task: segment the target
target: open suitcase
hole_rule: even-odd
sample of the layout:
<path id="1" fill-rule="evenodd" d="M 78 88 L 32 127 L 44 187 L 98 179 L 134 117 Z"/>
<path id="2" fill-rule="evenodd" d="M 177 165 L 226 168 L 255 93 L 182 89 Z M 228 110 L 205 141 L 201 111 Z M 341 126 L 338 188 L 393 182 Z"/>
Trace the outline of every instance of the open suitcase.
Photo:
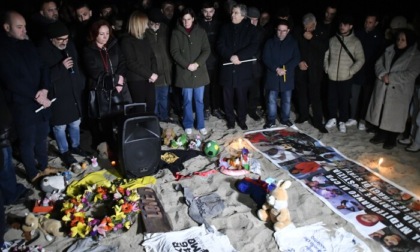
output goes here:
<path id="1" fill-rule="evenodd" d="M 120 120 L 117 136 L 119 143 L 119 166 L 123 176 L 127 178 L 138 178 L 154 174 L 157 170 L 160 159 L 161 151 L 160 127 L 158 118 L 155 115 L 146 113 L 146 103 L 132 103 L 124 106 L 124 114 Z"/>

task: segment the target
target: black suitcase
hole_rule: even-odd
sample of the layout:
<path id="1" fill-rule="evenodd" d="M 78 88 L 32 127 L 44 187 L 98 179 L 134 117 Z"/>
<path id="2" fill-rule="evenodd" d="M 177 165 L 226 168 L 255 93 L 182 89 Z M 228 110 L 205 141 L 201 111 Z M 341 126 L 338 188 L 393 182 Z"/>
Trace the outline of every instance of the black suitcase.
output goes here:
<path id="1" fill-rule="evenodd" d="M 120 120 L 120 122 L 117 133 L 119 142 L 119 166 L 123 176 L 127 178 L 138 178 L 153 174 L 156 172 L 160 160 L 161 150 L 160 125 L 157 116 L 145 113 L 146 107 L 146 103 L 136 103 L 125 105 L 124 114 Z"/>

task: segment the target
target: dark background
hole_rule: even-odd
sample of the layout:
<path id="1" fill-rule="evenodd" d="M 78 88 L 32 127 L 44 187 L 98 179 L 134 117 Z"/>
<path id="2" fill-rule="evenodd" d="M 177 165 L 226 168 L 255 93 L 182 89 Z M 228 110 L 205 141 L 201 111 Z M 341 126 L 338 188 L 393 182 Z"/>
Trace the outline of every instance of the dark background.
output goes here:
<path id="1" fill-rule="evenodd" d="M 338 8 L 338 13 L 349 13 L 353 15 L 355 19 L 355 25 L 358 26 L 362 25 L 364 20 L 364 15 L 368 12 L 374 11 L 380 14 L 381 27 L 386 28 L 392 18 L 397 15 L 405 15 L 411 23 L 415 17 L 420 18 L 420 10 L 414 6 L 417 1 L 413 0 L 322 0 L 235 0 L 239 3 L 243 3 L 249 6 L 255 6 L 262 10 L 267 10 L 273 14 L 280 8 L 285 6 L 289 7 L 293 19 L 295 24 L 300 23 L 301 16 L 306 13 L 311 12 L 318 16 L 322 16 L 325 6 L 330 2 L 334 2 Z M 39 0 L 0 0 L 0 7 L 2 10 L 9 9 L 16 9 L 27 17 L 39 10 Z M 132 6 L 143 0 L 86 0 L 95 11 L 102 3 L 107 2 L 113 3 L 119 8 L 121 12 L 129 13 L 133 10 Z M 204 0 L 171 0 L 176 3 L 182 3 L 186 6 L 192 7 L 198 11 Z M 154 6 L 159 7 L 163 0 L 151 0 Z M 75 3 L 79 0 L 62 0 L 57 2 L 59 6 L 61 2 Z M 222 5 L 226 0 L 217 1 Z"/>

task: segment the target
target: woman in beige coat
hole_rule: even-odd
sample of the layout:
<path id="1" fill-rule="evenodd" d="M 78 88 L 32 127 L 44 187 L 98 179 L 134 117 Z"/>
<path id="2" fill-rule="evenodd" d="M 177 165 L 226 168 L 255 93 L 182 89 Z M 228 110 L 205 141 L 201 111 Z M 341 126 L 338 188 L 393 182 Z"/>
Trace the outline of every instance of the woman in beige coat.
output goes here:
<path id="1" fill-rule="evenodd" d="M 397 34 L 395 43 L 387 48 L 384 53 L 378 60 L 375 66 L 375 70 L 377 78 L 368 109 L 366 120 L 373 124 L 377 129 L 375 136 L 369 142 L 376 144 L 383 143 L 383 149 L 393 149 L 396 145 L 396 139 L 398 135 L 404 131 L 406 121 L 408 116 L 410 100 L 413 96 L 415 81 L 420 72 L 420 53 L 417 48 L 416 37 L 413 31 L 406 29 L 401 29 Z"/>

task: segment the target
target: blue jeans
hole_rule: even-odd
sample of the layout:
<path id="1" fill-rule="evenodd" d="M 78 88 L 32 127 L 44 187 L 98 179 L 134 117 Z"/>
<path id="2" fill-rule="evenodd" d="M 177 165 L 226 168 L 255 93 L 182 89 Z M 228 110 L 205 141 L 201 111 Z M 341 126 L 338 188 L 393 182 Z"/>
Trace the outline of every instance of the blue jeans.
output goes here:
<path id="1" fill-rule="evenodd" d="M 72 148 L 76 148 L 79 147 L 80 143 L 80 124 L 81 122 L 80 117 L 79 119 L 70 123 L 66 125 L 59 125 L 53 126 L 53 130 L 59 151 L 60 151 L 61 155 L 69 150 L 69 145 L 67 140 L 66 129 L 68 129 L 69 134 Z"/>
<path id="2" fill-rule="evenodd" d="M 197 129 L 201 129 L 205 128 L 204 119 L 204 105 L 203 101 L 204 93 L 204 86 L 196 88 L 182 88 L 183 102 L 183 124 L 184 128 L 193 128 L 194 121 L 193 114 L 193 99 L 194 97 L 195 113 L 196 113 Z"/>
<path id="3" fill-rule="evenodd" d="M 270 90 L 268 91 L 267 92 L 267 122 L 274 124 L 277 116 L 277 103 L 278 91 Z M 286 122 L 290 119 L 291 99 L 292 91 L 290 90 L 288 91 L 280 92 L 281 100 L 281 108 L 280 123 L 284 124 Z"/>
<path id="4" fill-rule="evenodd" d="M 0 149 L 1 153 L 0 154 L 4 157 L 0 160 L 4 160 L 1 164 L 0 171 L 0 191 L 2 195 L 2 203 L 5 205 L 13 204 L 19 197 L 21 194 L 25 193 L 26 189 L 21 183 L 17 183 L 15 170 L 12 159 L 12 151 L 11 147 L 4 147 Z M 1 214 L 0 218 L 4 218 Z"/>
<path id="5" fill-rule="evenodd" d="M 169 116 L 168 109 L 168 100 L 169 90 L 169 86 L 161 86 L 159 87 L 155 87 L 155 97 L 156 102 L 155 109 L 155 113 L 159 120 L 164 121 L 168 119 L 168 114 Z"/>

